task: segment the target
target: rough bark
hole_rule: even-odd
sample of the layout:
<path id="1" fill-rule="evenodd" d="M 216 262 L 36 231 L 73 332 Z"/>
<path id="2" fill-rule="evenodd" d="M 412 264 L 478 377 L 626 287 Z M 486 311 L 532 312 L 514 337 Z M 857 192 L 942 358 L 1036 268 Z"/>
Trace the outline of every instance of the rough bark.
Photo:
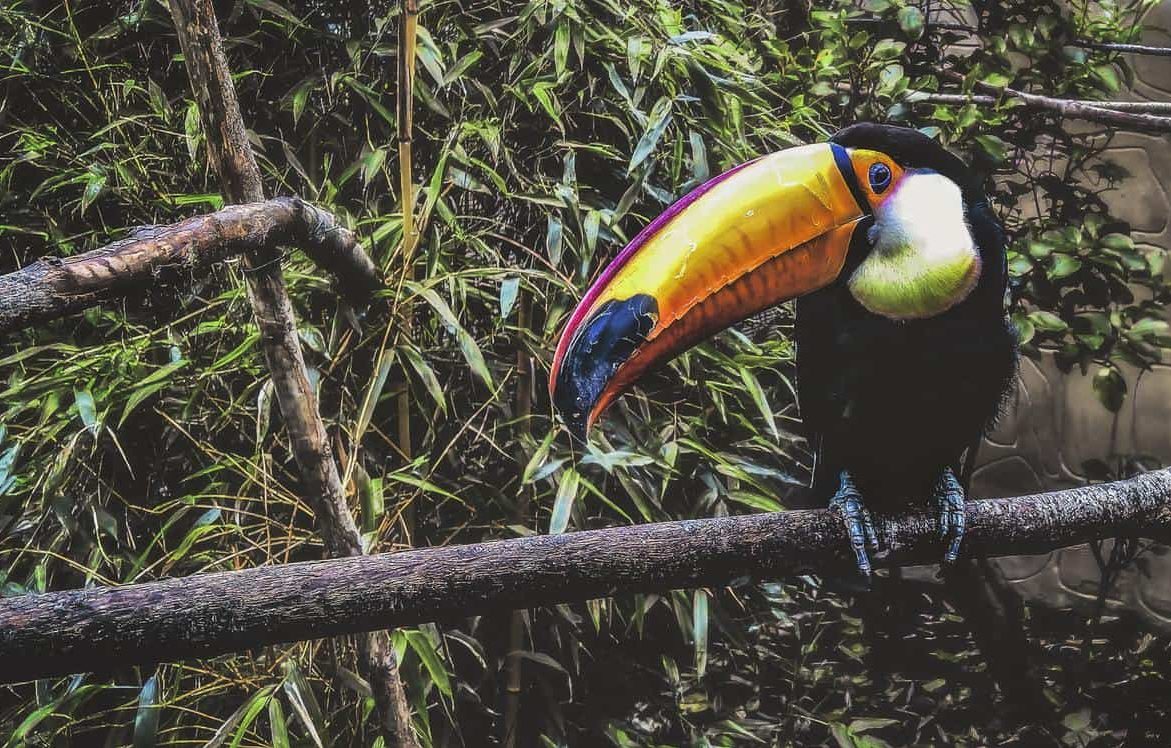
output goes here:
<path id="1" fill-rule="evenodd" d="M 360 533 L 346 503 L 344 491 L 299 344 L 293 312 L 275 251 L 267 249 L 245 254 L 248 291 L 279 407 L 287 429 L 306 495 L 311 500 L 318 529 L 331 556 L 360 556 L 363 552 Z M 228 199 L 239 204 L 264 200 L 262 181 L 240 110 L 211 0 L 171 0 L 170 7 L 207 138 L 210 157 Z M 417 745 L 411 731 L 408 703 L 384 632 L 375 632 L 357 638 L 359 668 L 369 682 L 379 708 L 379 717 L 389 745 L 412 747 Z"/>
<path id="2" fill-rule="evenodd" d="M 307 495 L 314 498 L 318 525 L 329 551 L 336 556 L 361 553 L 360 535 L 349 512 L 307 372 L 297 335 L 295 318 L 280 269 L 280 255 L 273 247 L 262 247 L 245 255 L 247 287 L 254 315 L 261 332 L 261 342 Z M 223 191 L 231 202 L 242 203 L 264 201 L 260 174 L 245 129 L 210 0 L 174 0 L 170 4 L 205 132 L 212 162 L 220 177 Z"/>
<path id="3" fill-rule="evenodd" d="M 639 592 L 725 584 L 738 577 L 779 578 L 810 571 L 840 573 L 854 567 L 839 518 L 828 509 L 799 511 L 649 524 L 250 569 L 120 587 L 34 594 L 0 600 L 0 680 L 12 682 L 122 666 L 209 656 L 272 644 L 440 620 L 455 620 L 524 608 Z M 975 557 L 1042 552 L 1099 538 L 1126 535 L 1165 537 L 1171 526 L 1171 468 L 1122 481 L 1030 496 L 969 502 L 964 554 Z M 878 568 L 936 562 L 942 553 L 934 512 L 875 518 L 886 551 L 874 559 Z"/>
<path id="4" fill-rule="evenodd" d="M 0 335 L 75 313 L 97 303 L 189 275 L 236 255 L 266 251 L 280 245 L 297 245 L 323 269 L 336 275 L 338 288 L 352 303 L 363 304 L 382 284 L 381 276 L 352 233 L 338 224 L 334 215 L 296 198 L 279 198 L 265 202 L 230 206 L 218 212 L 197 216 L 166 226 L 144 226 L 133 229 L 128 237 L 79 255 L 64 258 L 46 257 L 0 278 Z"/>

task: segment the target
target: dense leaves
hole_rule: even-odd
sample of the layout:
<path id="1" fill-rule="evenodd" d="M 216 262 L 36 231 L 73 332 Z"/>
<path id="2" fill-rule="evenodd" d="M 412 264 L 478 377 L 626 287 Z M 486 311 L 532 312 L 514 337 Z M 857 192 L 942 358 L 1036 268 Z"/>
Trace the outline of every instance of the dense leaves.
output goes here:
<path id="1" fill-rule="evenodd" d="M 230 60 L 270 193 L 302 195 L 345 217 L 395 283 L 367 312 L 340 306 L 325 280 L 293 257 L 287 267 L 304 343 L 357 513 L 371 548 L 450 543 L 610 524 L 777 509 L 809 473 L 793 395 L 787 309 L 697 348 L 621 402 L 589 445 L 574 449 L 552 416 L 542 384 L 557 332 L 588 279 L 651 217 L 703 179 L 756 154 L 822 138 L 848 122 L 880 119 L 924 128 L 989 175 L 994 204 L 1011 234 L 1014 312 L 1028 354 L 1050 347 L 1067 366 L 1107 363 L 1093 382 L 1105 405 L 1117 410 L 1127 393 L 1121 366 L 1149 367 L 1169 344 L 1165 249 L 1137 246 L 1100 197 L 1127 175 L 1098 157 L 1109 137 L 1006 102 L 996 106 L 909 104 L 910 91 L 968 90 L 977 80 L 1074 98 L 1104 98 L 1128 80 L 1123 59 L 1075 45 L 1076 39 L 1131 40 L 1141 7 L 1018 1 L 958 8 L 880 1 L 845 3 L 619 0 L 505 2 L 443 0 L 421 6 L 414 146 L 421 242 L 415 283 L 402 270 L 394 104 L 396 4 L 249 0 L 219 4 Z M 137 581 L 320 556 L 234 267 L 207 278 L 171 279 L 150 292 L 0 342 L 0 592 L 5 594 Z M 952 707 L 994 693 L 960 626 L 915 670 L 891 659 L 889 677 L 862 667 L 871 645 L 842 601 L 809 581 L 593 602 L 526 613 L 521 744 L 705 745 L 996 739 L 1013 731 Z M 0 269 L 93 247 L 136 225 L 165 222 L 221 205 L 166 7 L 139 0 L 76 3 L 9 0 L 0 9 Z M 311 643 L 199 662 L 0 690 L 0 733 L 18 745 L 28 737 L 112 735 L 112 743 L 369 745 L 377 741 L 369 689 L 334 643 Z M 476 745 L 499 733 L 509 622 L 477 620 L 393 634 L 424 743 Z M 1078 707 L 1042 732 L 1047 739 L 1088 742 L 1128 723 L 1093 710 L 1093 695 L 1051 673 L 1058 700 Z M 1096 656 L 1159 676 L 1148 653 L 1167 644 L 1146 642 L 1061 654 L 1091 667 Z M 407 462 L 394 441 L 396 396 L 410 387 L 415 457 Z M 533 393 L 534 415 L 518 419 L 518 387 Z M 532 382 L 517 370 L 517 352 L 536 363 Z M 930 637 L 932 628 L 909 615 L 911 636 Z M 410 339 L 396 334 L 407 315 L 414 319 Z"/>

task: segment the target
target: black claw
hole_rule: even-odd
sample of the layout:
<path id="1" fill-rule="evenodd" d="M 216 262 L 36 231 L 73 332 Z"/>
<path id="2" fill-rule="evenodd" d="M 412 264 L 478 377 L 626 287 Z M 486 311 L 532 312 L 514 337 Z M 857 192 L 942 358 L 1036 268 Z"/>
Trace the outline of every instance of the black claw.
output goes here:
<path id="1" fill-rule="evenodd" d="M 846 529 L 851 548 L 855 556 L 857 570 L 865 581 L 865 586 L 869 588 L 869 580 L 872 570 L 868 549 L 877 552 L 879 548 L 875 527 L 869 512 L 863 504 L 861 495 L 848 472 L 843 470 L 840 477 L 840 485 L 838 491 L 830 501 L 830 508 L 839 513 Z"/>
<path id="2" fill-rule="evenodd" d="M 935 502 L 939 513 L 940 537 L 948 543 L 944 556 L 944 564 L 951 564 L 957 560 L 965 529 L 964 493 L 962 487 L 951 469 L 947 468 L 941 478 L 935 494 Z"/>
<path id="3" fill-rule="evenodd" d="M 869 510 L 864 506 L 862 508 L 862 516 L 863 528 L 866 539 L 866 544 L 871 553 L 875 554 L 879 552 L 879 544 L 874 524 Z"/>

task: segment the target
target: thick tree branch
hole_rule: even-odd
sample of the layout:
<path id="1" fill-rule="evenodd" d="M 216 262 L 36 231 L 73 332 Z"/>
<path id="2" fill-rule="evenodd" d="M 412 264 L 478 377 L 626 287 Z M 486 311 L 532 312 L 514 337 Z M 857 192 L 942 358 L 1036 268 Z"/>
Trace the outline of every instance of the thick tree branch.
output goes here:
<path id="1" fill-rule="evenodd" d="M 853 567 L 840 519 L 828 510 L 808 510 L 632 526 L 234 571 L 121 587 L 25 595 L 0 601 L 0 680 L 13 682 L 116 667 L 209 656 L 266 645 L 439 620 L 456 620 L 514 609 L 673 588 L 723 585 L 738 577 L 779 578 L 812 571 L 829 573 Z M 1171 528 L 1171 468 L 1122 481 L 1024 497 L 969 502 L 964 554 L 979 557 L 1041 552 L 1099 538 L 1123 535 L 1164 537 Z M 887 551 L 875 560 L 877 566 L 934 563 L 942 553 L 933 513 L 876 518 Z"/>
<path id="2" fill-rule="evenodd" d="M 318 528 L 330 554 L 336 556 L 360 556 L 363 552 L 361 536 L 351 513 L 300 348 L 293 311 L 279 266 L 279 255 L 271 251 L 257 251 L 245 254 L 249 295 L 277 400 L 288 431 L 305 493 L 312 503 Z M 212 0 L 170 0 L 171 11 L 208 142 L 209 153 L 227 197 L 237 204 L 264 200 L 261 177 L 248 137 L 227 62 Z M 386 633 L 377 632 L 357 638 L 359 669 L 370 683 L 387 743 L 398 748 L 412 748 L 417 745 L 411 728 L 409 706 Z"/>
<path id="3" fill-rule="evenodd" d="M 338 224 L 334 215 L 296 198 L 280 198 L 260 203 L 232 206 L 211 214 L 196 216 L 168 226 L 150 226 L 135 228 L 128 237 L 84 254 L 63 258 L 47 257 L 0 278 L 0 335 L 60 317 L 178 275 L 189 274 L 229 258 L 251 252 L 266 252 L 279 245 L 296 245 L 312 257 L 321 268 L 336 275 L 339 292 L 356 305 L 363 303 L 383 284 L 380 274 L 351 232 Z"/>

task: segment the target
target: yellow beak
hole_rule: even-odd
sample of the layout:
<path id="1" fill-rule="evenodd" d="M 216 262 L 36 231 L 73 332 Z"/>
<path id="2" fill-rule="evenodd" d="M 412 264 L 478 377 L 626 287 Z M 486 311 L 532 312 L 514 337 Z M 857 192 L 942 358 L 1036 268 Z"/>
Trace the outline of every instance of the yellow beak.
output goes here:
<path id="1" fill-rule="evenodd" d="M 582 436 L 607 406 L 643 374 L 718 331 L 764 309 L 829 285 L 841 272 L 855 227 L 870 209 L 847 150 L 835 144 L 816 144 L 785 150 L 755 159 L 712 179 L 678 201 L 643 230 L 602 272 L 570 317 L 558 345 L 550 374 L 550 395 L 570 428 Z"/>

